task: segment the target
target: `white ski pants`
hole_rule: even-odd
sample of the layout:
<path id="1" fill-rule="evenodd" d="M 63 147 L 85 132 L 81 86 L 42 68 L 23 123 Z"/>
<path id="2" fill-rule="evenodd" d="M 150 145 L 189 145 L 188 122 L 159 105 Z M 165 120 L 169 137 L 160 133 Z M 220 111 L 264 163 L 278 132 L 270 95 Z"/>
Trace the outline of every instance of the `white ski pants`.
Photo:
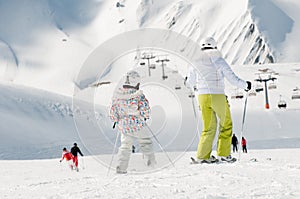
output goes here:
<path id="1" fill-rule="evenodd" d="M 141 150 L 145 156 L 148 166 L 150 163 L 150 165 L 155 163 L 155 158 L 153 150 L 153 144 L 151 138 L 151 134 L 146 127 L 141 130 L 133 133 L 127 134 L 125 134 L 121 133 L 121 146 L 119 147 L 118 156 L 118 165 L 122 171 L 126 171 L 128 167 L 130 156 L 132 152 L 132 147 L 134 139 L 137 139 L 138 142 Z"/>

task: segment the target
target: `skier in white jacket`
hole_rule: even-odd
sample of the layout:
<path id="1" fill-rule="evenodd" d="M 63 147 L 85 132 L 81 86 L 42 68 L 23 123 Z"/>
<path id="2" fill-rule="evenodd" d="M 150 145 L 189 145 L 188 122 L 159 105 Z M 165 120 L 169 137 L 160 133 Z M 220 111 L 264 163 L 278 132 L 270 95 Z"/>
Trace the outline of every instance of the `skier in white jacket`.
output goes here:
<path id="1" fill-rule="evenodd" d="M 233 161 L 232 157 L 230 156 L 231 148 L 232 126 L 232 121 L 228 103 L 225 93 L 224 77 L 232 84 L 247 91 L 251 90 L 251 82 L 242 80 L 237 76 L 235 74 L 217 49 L 217 43 L 211 36 L 201 42 L 201 49 L 203 53 L 201 54 L 199 59 L 194 63 L 194 67 L 190 67 L 187 75 L 186 82 L 189 86 L 195 89 L 198 99 L 202 114 L 203 128 L 200 140 L 198 145 L 197 156 L 196 155 L 198 161 L 204 163 L 209 163 L 217 161 L 211 154 L 213 141 L 215 137 L 217 128 L 217 116 L 219 119 L 219 134 L 217 144 L 217 154 L 220 160 L 225 161 Z"/>

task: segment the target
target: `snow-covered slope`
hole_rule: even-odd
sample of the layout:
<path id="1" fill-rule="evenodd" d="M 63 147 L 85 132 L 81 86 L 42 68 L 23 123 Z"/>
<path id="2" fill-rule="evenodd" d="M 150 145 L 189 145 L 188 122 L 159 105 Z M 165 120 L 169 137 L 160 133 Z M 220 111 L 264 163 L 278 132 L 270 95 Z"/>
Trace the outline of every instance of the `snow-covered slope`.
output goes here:
<path id="1" fill-rule="evenodd" d="M 85 153 L 96 154 L 110 154 L 113 150 L 116 133 L 112 128 L 112 124 L 108 116 L 110 103 L 117 81 L 113 84 L 98 88 L 95 92 L 94 97 L 96 107 L 86 108 L 84 104 L 80 106 L 76 104 L 72 106 L 72 99 L 40 90 L 17 86 L 10 84 L 2 83 L 0 87 L 1 91 L 1 109 L 0 116 L 2 124 L 0 128 L 1 139 L 0 144 L 0 158 L 5 159 L 29 159 L 59 157 L 62 146 L 70 146 L 76 141 L 85 147 Z M 245 127 L 243 135 L 247 138 L 250 149 L 300 147 L 299 125 L 298 120 L 300 113 L 300 99 L 292 99 L 293 89 L 299 85 L 299 64 L 279 65 L 272 64 L 270 65 L 262 65 L 258 68 L 254 66 L 238 66 L 232 67 L 237 74 L 243 78 L 252 81 L 254 89 L 259 85 L 254 80 L 257 76 L 258 69 L 272 68 L 278 79 L 274 82 L 278 88 L 269 91 L 270 110 L 265 109 L 265 96 L 263 92 L 256 93 L 256 96 L 249 96 L 248 100 Z M 142 88 L 149 99 L 152 109 L 152 121 L 149 125 L 157 135 L 161 143 L 167 151 L 177 151 L 196 150 L 198 139 L 196 122 L 198 122 L 200 131 L 202 127 L 195 99 L 196 118 L 194 114 L 192 99 L 187 96 L 191 94 L 183 84 L 183 79 L 180 75 L 180 70 L 186 68 L 173 65 L 169 63 L 164 71 L 169 78 L 165 80 L 161 80 L 161 67 L 156 64 L 156 69 L 152 69 L 152 76 L 148 78 L 148 70 L 145 66 L 137 68 L 143 76 Z M 228 83 L 226 92 L 229 97 L 234 123 L 234 132 L 239 136 L 241 129 L 242 113 L 244 106 L 244 99 L 231 99 L 240 92 Z M 287 109 L 279 109 L 277 105 L 280 98 L 287 103 Z M 156 142 L 155 147 L 157 151 L 161 150 Z M 182 88 L 176 90 L 178 86 Z"/>
<path id="2" fill-rule="evenodd" d="M 194 156 L 194 152 L 186 153 L 180 160 L 175 163 L 175 167 L 169 167 L 154 173 L 150 173 L 136 174 L 133 168 L 140 166 L 141 154 L 133 154 L 131 163 L 132 169 L 127 175 L 115 175 L 113 168 L 107 176 L 108 169 L 91 157 L 84 157 L 84 162 L 80 159 L 80 169 L 79 173 L 70 171 L 64 161 L 60 166 L 58 159 L 30 161 L 0 161 L 0 173 L 1 177 L 0 186 L 1 199 L 15 198 L 119 198 L 190 198 L 194 199 L 205 198 L 227 198 L 238 199 L 242 198 L 246 199 L 255 198 L 259 199 L 270 198 L 284 198 L 295 199 L 300 197 L 299 186 L 300 167 L 299 163 L 300 149 L 286 149 L 284 150 L 275 150 L 255 151 L 251 150 L 249 154 L 242 154 L 241 161 L 233 164 L 201 165 L 190 165 L 189 160 L 190 156 Z M 157 154 L 157 156 L 164 156 L 164 154 Z M 83 170 L 81 166 L 85 166 Z"/>
<path id="3" fill-rule="evenodd" d="M 71 102 L 71 99 L 44 91 L 24 87 L 5 84 L 0 84 L 0 90 L 1 94 L 0 99 L 0 119 L 1 123 L 0 128 L 0 134 L 1 138 L 0 145 L 0 159 L 28 159 L 56 157 L 57 149 L 60 149 L 67 144 L 71 145 L 70 141 L 72 140 L 80 142 L 72 118 L 73 114 Z"/>
<path id="4" fill-rule="evenodd" d="M 202 1 L 192 0 L 143 0 L 133 1 L 89 0 L 85 1 L 47 0 L 36 1 L 32 0 L 0 1 L 0 160 L 0 198 L 187 198 L 299 198 L 299 160 L 300 136 L 299 131 L 300 99 L 292 99 L 296 87 L 300 87 L 299 81 L 300 75 L 300 48 L 297 44 L 300 32 L 299 0 L 233 0 L 229 1 L 211 0 Z M 118 34 L 135 29 L 150 28 L 168 29 L 182 34 L 197 42 L 204 36 L 212 35 L 219 41 L 218 47 L 229 63 L 234 64 L 233 70 L 243 78 L 252 81 L 255 89 L 259 86 L 253 81 L 257 76 L 258 69 L 263 70 L 270 68 L 278 79 L 276 83 L 277 89 L 269 90 L 270 109 L 266 111 L 263 91 L 248 98 L 246 117 L 243 135 L 247 138 L 249 154 L 241 154 L 241 161 L 233 164 L 201 165 L 189 165 L 189 156 L 194 156 L 200 133 L 198 129 L 202 128 L 196 101 L 188 96 L 192 94 L 183 86 L 183 79 L 188 65 L 173 57 L 165 69 L 168 79 L 161 80 L 161 67 L 158 63 L 149 79 L 146 67 L 135 67 L 142 62 L 139 55 L 136 60 L 119 57 L 119 64 L 111 65 L 106 75 L 107 80 L 114 80 L 111 84 L 95 89 L 92 97 L 95 104 L 88 104 L 86 99 L 77 101 L 74 91 L 74 84 L 80 69 L 90 53 L 103 42 Z M 144 165 L 142 156 L 137 145 L 137 153 L 132 155 L 128 175 L 116 176 L 113 169 L 107 176 L 107 167 L 110 163 L 114 169 L 116 165 L 116 148 L 120 145 L 119 141 L 115 142 L 117 135 L 108 116 L 109 103 L 114 90 L 118 83 L 119 75 L 134 67 L 139 70 L 143 76 L 142 88 L 149 99 L 152 110 L 152 119 L 147 122 L 161 143 L 155 141 L 154 146 L 157 159 L 157 167 L 149 168 Z M 76 141 L 85 155 L 93 155 L 80 160 L 80 172 L 70 172 L 64 161 L 60 166 L 58 159 L 50 159 L 60 157 L 62 147 L 69 148 Z M 244 99 L 231 99 L 241 91 L 227 85 L 235 132 L 240 137 Z M 278 109 L 277 104 L 281 98 L 287 103 L 287 109 Z M 83 92 L 92 92 L 92 88 L 86 88 Z M 175 164 L 175 168 L 171 167 L 170 158 Z M 160 144 L 167 153 L 162 152 Z M 279 62 L 276 64 L 266 64 L 271 62 Z"/>

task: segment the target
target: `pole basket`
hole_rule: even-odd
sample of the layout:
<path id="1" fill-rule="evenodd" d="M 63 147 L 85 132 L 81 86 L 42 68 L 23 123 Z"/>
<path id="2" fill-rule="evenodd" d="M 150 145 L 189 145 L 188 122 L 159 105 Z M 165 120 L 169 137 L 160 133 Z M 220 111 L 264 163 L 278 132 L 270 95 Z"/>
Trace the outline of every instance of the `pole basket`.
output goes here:
<path id="1" fill-rule="evenodd" d="M 265 104 L 265 108 L 268 109 L 270 108 L 269 104 Z"/>

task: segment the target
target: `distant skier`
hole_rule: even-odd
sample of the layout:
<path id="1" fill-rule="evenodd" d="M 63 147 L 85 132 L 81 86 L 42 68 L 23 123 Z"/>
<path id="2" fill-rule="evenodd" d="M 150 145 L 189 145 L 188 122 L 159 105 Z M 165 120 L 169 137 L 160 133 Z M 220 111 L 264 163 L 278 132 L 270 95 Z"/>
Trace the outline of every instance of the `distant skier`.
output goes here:
<path id="1" fill-rule="evenodd" d="M 233 153 L 234 152 L 238 152 L 238 146 L 237 148 L 238 144 L 238 140 L 236 136 L 235 135 L 234 133 L 232 137 Z"/>
<path id="2" fill-rule="evenodd" d="M 133 139 L 136 138 L 140 146 L 141 151 L 143 152 L 146 158 L 148 167 L 155 164 L 155 156 L 153 152 L 153 144 L 151 138 L 151 134 L 146 127 L 146 119 L 149 119 L 150 109 L 148 101 L 143 93 L 139 88 L 140 82 L 140 75 L 135 71 L 129 71 L 126 75 L 121 81 L 121 85 L 115 93 L 113 98 L 110 112 L 110 116 L 112 120 L 117 126 L 119 133 L 121 133 L 121 145 L 119 149 L 118 156 L 118 165 L 115 172 L 122 174 L 127 173 L 128 165 L 131 153 L 132 153 Z"/>
<path id="3" fill-rule="evenodd" d="M 251 82 L 243 80 L 236 76 L 228 64 L 217 49 L 217 44 L 213 37 L 209 37 L 201 42 L 201 47 L 202 53 L 196 63 L 194 63 L 194 67 L 190 67 L 187 77 L 187 84 L 192 88 L 196 87 L 200 107 L 202 112 L 203 128 L 202 134 L 198 146 L 197 156 L 198 162 L 204 162 L 208 163 L 217 161 L 217 159 L 211 156 L 213 140 L 216 134 L 217 126 L 217 116 L 219 119 L 219 134 L 217 144 L 217 151 L 218 159 L 222 161 L 235 161 L 236 159 L 231 157 L 231 148 L 232 122 L 231 115 L 227 99 L 226 98 L 224 90 L 224 76 L 232 84 L 248 91 L 251 89 Z"/>
<path id="4" fill-rule="evenodd" d="M 243 153 L 247 153 L 247 145 L 246 147 L 247 144 L 246 139 L 243 137 L 242 136 L 242 141 L 241 141 Z"/>
<path id="5" fill-rule="evenodd" d="M 77 143 L 74 143 L 74 145 L 71 149 L 71 152 L 74 157 L 73 160 L 75 167 L 76 171 L 79 171 L 78 166 L 78 152 L 82 157 L 83 155 L 81 151 L 77 145 Z"/>
<path id="6" fill-rule="evenodd" d="M 72 171 L 74 168 L 74 164 L 73 159 L 74 161 L 74 156 L 65 148 L 63 148 L 62 157 L 60 161 L 61 163 L 65 158 L 66 160 L 66 161 L 71 169 Z"/>

